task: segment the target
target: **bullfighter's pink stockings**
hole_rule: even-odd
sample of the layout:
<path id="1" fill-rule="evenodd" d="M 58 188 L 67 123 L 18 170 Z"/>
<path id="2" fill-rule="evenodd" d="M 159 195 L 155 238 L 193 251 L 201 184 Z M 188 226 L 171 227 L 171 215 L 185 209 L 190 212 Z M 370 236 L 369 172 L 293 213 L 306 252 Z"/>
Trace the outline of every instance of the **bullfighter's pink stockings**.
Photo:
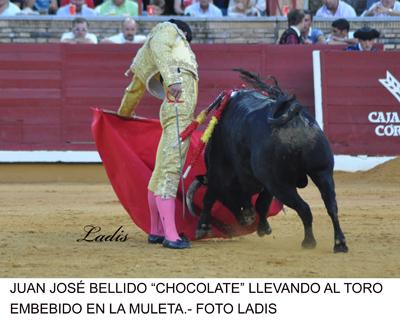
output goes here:
<path id="1" fill-rule="evenodd" d="M 168 198 L 164 199 L 158 196 L 155 197 L 156 201 L 158 210 L 164 230 L 165 238 L 170 241 L 174 241 L 181 240 L 177 232 L 175 222 L 175 198 Z"/>
<path id="2" fill-rule="evenodd" d="M 163 227 L 159 213 L 157 206 L 156 199 L 156 197 L 152 191 L 148 190 L 148 202 L 150 213 L 150 234 L 153 235 L 160 236 L 164 236 L 164 232 Z"/>

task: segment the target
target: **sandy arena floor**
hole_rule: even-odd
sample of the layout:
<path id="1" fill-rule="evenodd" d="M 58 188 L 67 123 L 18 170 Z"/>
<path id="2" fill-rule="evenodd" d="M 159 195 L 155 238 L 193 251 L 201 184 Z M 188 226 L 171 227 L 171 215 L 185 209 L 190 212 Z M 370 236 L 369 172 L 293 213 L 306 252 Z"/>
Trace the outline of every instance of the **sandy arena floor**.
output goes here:
<path id="1" fill-rule="evenodd" d="M 302 225 L 295 212 L 290 210 L 286 213 L 270 219 L 272 235 L 261 238 L 254 234 L 227 240 L 213 240 L 194 242 L 192 250 L 174 251 L 146 244 L 146 235 L 134 225 L 119 203 L 100 166 L 69 165 L 0 166 L 0 277 L 7 277 L 400 277 L 400 158 L 365 173 L 335 173 L 336 187 L 341 222 L 350 250 L 349 254 L 333 254 L 333 232 L 331 223 L 316 188 L 312 184 L 301 193 L 312 208 L 314 215 L 314 231 L 318 244 L 315 250 L 303 250 L 300 245 L 303 235 Z M 113 234 L 121 225 L 128 236 L 127 241 L 95 243 L 76 242 L 85 235 L 83 227 L 90 224 L 100 226 L 105 234 Z"/>

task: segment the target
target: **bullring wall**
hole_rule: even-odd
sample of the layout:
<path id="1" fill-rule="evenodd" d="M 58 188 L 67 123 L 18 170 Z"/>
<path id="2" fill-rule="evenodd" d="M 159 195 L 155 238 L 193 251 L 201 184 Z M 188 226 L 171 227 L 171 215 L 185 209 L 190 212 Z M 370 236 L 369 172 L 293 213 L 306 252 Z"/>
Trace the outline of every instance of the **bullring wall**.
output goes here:
<path id="1" fill-rule="evenodd" d="M 95 107 L 116 110 L 120 102 L 122 94 L 130 79 L 124 76 L 139 45 L 108 45 L 32 44 L 2 44 L 0 53 L 0 150 L 95 150 L 90 130 L 91 116 L 91 107 Z M 312 51 L 315 46 L 296 46 L 288 50 L 285 46 L 260 44 L 256 45 L 226 44 L 209 45 L 205 44 L 193 44 L 199 65 L 199 90 L 198 111 L 209 105 L 222 90 L 240 87 L 242 83 L 237 73 L 231 70 L 238 67 L 259 73 L 264 76 L 273 75 L 279 80 L 281 86 L 290 93 L 295 93 L 301 102 L 313 113 L 314 109 L 313 77 L 312 72 Z M 146 94 L 137 111 L 139 115 L 157 119 L 160 101 Z M 323 50 L 336 50 L 332 47 L 319 46 Z"/>
<path id="2" fill-rule="evenodd" d="M 232 20 L 226 18 L 222 19 L 196 19 L 187 17 L 183 18 L 190 23 L 194 30 L 194 43 L 206 43 L 210 44 L 227 43 L 233 43 L 272 44 L 276 43 L 279 36 L 287 26 L 286 18 L 282 17 L 245 18 Z M 54 16 L 38 16 L 27 19 L 23 17 L 3 17 L 0 21 L 0 43 L 50 43 L 59 42 L 62 33 L 68 30 L 71 25 L 71 19 L 61 19 Z M 400 18 L 389 18 L 385 20 L 381 20 L 374 18 L 357 18 L 350 19 L 351 31 L 366 25 L 376 28 L 383 33 L 380 42 L 384 44 L 386 50 L 400 49 Z M 98 35 L 99 39 L 118 33 L 121 19 L 115 18 L 90 18 L 90 31 Z M 156 23 L 169 18 L 151 17 L 137 17 L 136 19 L 139 23 L 139 33 L 146 34 Z M 323 30 L 326 35 L 330 32 L 331 20 L 323 20 L 316 18 L 314 22 L 314 26 Z"/>

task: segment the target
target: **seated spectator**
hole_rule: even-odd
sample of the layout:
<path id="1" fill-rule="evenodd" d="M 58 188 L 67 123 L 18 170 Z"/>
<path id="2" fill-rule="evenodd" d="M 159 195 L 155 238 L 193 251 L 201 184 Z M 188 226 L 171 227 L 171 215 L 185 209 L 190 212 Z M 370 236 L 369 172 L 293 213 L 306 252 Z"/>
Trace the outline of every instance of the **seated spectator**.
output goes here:
<path id="1" fill-rule="evenodd" d="M 230 0 L 228 9 L 227 14 L 228 16 L 233 17 L 258 16 L 261 16 L 261 13 L 256 6 L 257 3 L 256 0 Z"/>
<path id="2" fill-rule="evenodd" d="M 184 14 L 184 10 L 189 6 L 196 2 L 198 2 L 198 0 L 174 0 L 174 9 L 176 14 L 178 15 L 182 15 Z"/>
<path id="3" fill-rule="evenodd" d="M 86 0 L 86 5 L 90 8 L 94 9 L 95 7 L 94 1 L 92 0 Z M 61 6 L 64 6 L 69 4 L 70 2 L 70 0 L 61 0 L 60 3 Z"/>
<path id="4" fill-rule="evenodd" d="M 306 44 L 318 44 L 316 43 L 324 44 L 325 42 L 325 38 L 323 33 L 320 29 L 314 28 L 312 27 L 313 17 L 311 11 L 307 10 L 304 11 L 305 17 L 305 27 L 302 33 L 302 36 Z"/>
<path id="5" fill-rule="evenodd" d="M 102 40 L 101 43 L 113 43 L 117 44 L 132 43 L 142 43 L 146 40 L 146 36 L 142 35 L 138 35 L 136 34 L 137 30 L 137 25 L 135 21 L 131 17 L 127 17 L 122 23 L 121 30 L 121 32 L 117 34 Z"/>
<path id="6" fill-rule="evenodd" d="M 79 43 L 92 44 L 96 44 L 98 43 L 96 35 L 93 34 L 88 32 L 88 23 L 86 19 L 81 17 L 76 17 L 72 22 L 72 32 L 67 32 L 63 34 L 61 38 L 61 42 L 66 43 L 72 43 L 74 44 Z"/>
<path id="7" fill-rule="evenodd" d="M 349 23 L 346 19 L 342 18 L 336 20 L 332 22 L 332 26 L 331 33 L 327 38 L 326 40 L 326 44 L 334 45 L 349 44 L 353 44 L 358 43 L 358 40 L 354 38 L 352 32 L 348 31 L 350 30 L 350 25 Z"/>
<path id="8" fill-rule="evenodd" d="M 22 10 L 16 15 L 39 15 L 39 12 L 35 10 L 34 11 L 35 0 L 24 0 L 22 4 Z"/>
<path id="9" fill-rule="evenodd" d="M 0 0 L 0 16 L 12 16 L 18 14 L 21 10 L 18 6 L 8 0 Z"/>
<path id="10" fill-rule="evenodd" d="M 102 16 L 138 16 L 138 5 L 137 3 L 130 0 L 106 0 L 104 3 L 97 7 L 95 9 L 98 14 Z"/>
<path id="11" fill-rule="evenodd" d="M 305 15 L 303 10 L 296 9 L 292 9 L 288 14 L 287 18 L 288 20 L 288 24 L 289 28 L 284 31 L 279 40 L 279 44 L 304 44 L 304 41 L 301 35 L 305 28 Z"/>
<path id="12" fill-rule="evenodd" d="M 353 7 L 345 2 L 340 0 L 322 0 L 323 6 L 319 8 L 315 16 L 317 17 L 332 18 L 332 17 L 337 18 L 347 18 L 356 17 L 356 13 Z"/>
<path id="13" fill-rule="evenodd" d="M 148 6 L 147 7 L 147 15 L 152 16 L 159 16 L 164 15 L 165 9 L 165 0 L 150 0 L 150 2 Z"/>
<path id="14" fill-rule="evenodd" d="M 184 14 L 184 10 L 189 6 L 195 3 L 199 2 L 199 0 L 174 0 L 174 10 L 177 15 L 182 15 Z M 213 0 L 212 3 L 221 10 L 223 15 L 226 17 L 229 4 L 229 0 Z M 259 0 L 254 0 L 257 1 Z"/>
<path id="15" fill-rule="evenodd" d="M 34 8 L 41 14 L 56 14 L 58 8 L 58 4 L 57 0 L 36 0 L 34 3 Z"/>
<path id="16" fill-rule="evenodd" d="M 376 51 L 376 48 L 374 48 L 374 44 L 376 43 L 378 38 L 379 38 L 380 34 L 376 29 L 373 29 L 368 27 L 364 27 L 360 29 L 359 29 L 354 33 L 354 37 L 358 39 L 359 43 L 353 45 L 346 48 L 345 50 L 348 51 Z"/>
<path id="17" fill-rule="evenodd" d="M 189 6 L 185 9 L 184 14 L 189 16 L 196 17 L 205 17 L 209 18 L 212 17 L 222 17 L 223 15 L 221 10 L 213 4 L 209 2 L 212 0 L 199 0 L 199 2 L 197 2 Z"/>
<path id="18" fill-rule="evenodd" d="M 187 7 L 197 2 L 199 2 L 199 0 L 174 0 L 174 8 L 175 14 L 179 15 L 183 15 Z M 222 11 L 222 15 L 226 16 L 228 13 L 229 0 L 215 0 L 211 2 Z M 264 3 L 264 12 L 265 10 L 265 6 L 266 2 L 263 0 L 253 0 L 259 3 L 259 2 Z"/>
<path id="19" fill-rule="evenodd" d="M 372 16 L 379 17 L 396 16 L 400 16 L 400 2 L 393 0 L 381 0 L 372 4 L 370 8 L 363 12 L 361 16 Z"/>
<path id="20" fill-rule="evenodd" d="M 255 6 L 258 11 L 259 11 L 261 16 L 265 16 L 266 14 L 266 7 L 267 1 L 263 0 L 255 0 Z"/>
<path id="21" fill-rule="evenodd" d="M 64 16 L 62 17 L 71 16 L 82 16 L 86 17 L 91 16 L 95 16 L 96 12 L 92 9 L 87 6 L 85 0 L 71 0 L 69 4 L 61 7 L 62 8 L 59 8 L 57 12 L 57 16 Z"/>

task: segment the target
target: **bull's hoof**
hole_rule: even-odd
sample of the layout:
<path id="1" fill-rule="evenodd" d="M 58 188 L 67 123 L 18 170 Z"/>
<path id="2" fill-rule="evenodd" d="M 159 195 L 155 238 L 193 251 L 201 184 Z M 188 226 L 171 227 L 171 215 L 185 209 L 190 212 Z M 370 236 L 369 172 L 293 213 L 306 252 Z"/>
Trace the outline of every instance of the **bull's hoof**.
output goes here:
<path id="1" fill-rule="evenodd" d="M 346 244 L 345 243 L 341 243 L 339 244 L 335 244 L 334 249 L 334 253 L 347 253 L 349 250 Z"/>
<path id="2" fill-rule="evenodd" d="M 268 225 L 264 226 L 259 227 L 261 226 L 259 226 L 257 230 L 257 232 L 258 236 L 262 237 L 263 236 L 268 235 L 272 233 L 272 230 L 270 226 Z"/>
<path id="3" fill-rule="evenodd" d="M 317 244 L 315 239 L 304 239 L 302 243 L 302 247 L 305 249 L 314 249 L 316 247 L 316 243 Z"/>
<path id="4" fill-rule="evenodd" d="M 201 227 L 197 228 L 196 231 L 195 236 L 197 240 L 200 239 L 201 239 L 207 236 L 211 229 L 210 226 L 205 225 L 201 225 Z"/>

